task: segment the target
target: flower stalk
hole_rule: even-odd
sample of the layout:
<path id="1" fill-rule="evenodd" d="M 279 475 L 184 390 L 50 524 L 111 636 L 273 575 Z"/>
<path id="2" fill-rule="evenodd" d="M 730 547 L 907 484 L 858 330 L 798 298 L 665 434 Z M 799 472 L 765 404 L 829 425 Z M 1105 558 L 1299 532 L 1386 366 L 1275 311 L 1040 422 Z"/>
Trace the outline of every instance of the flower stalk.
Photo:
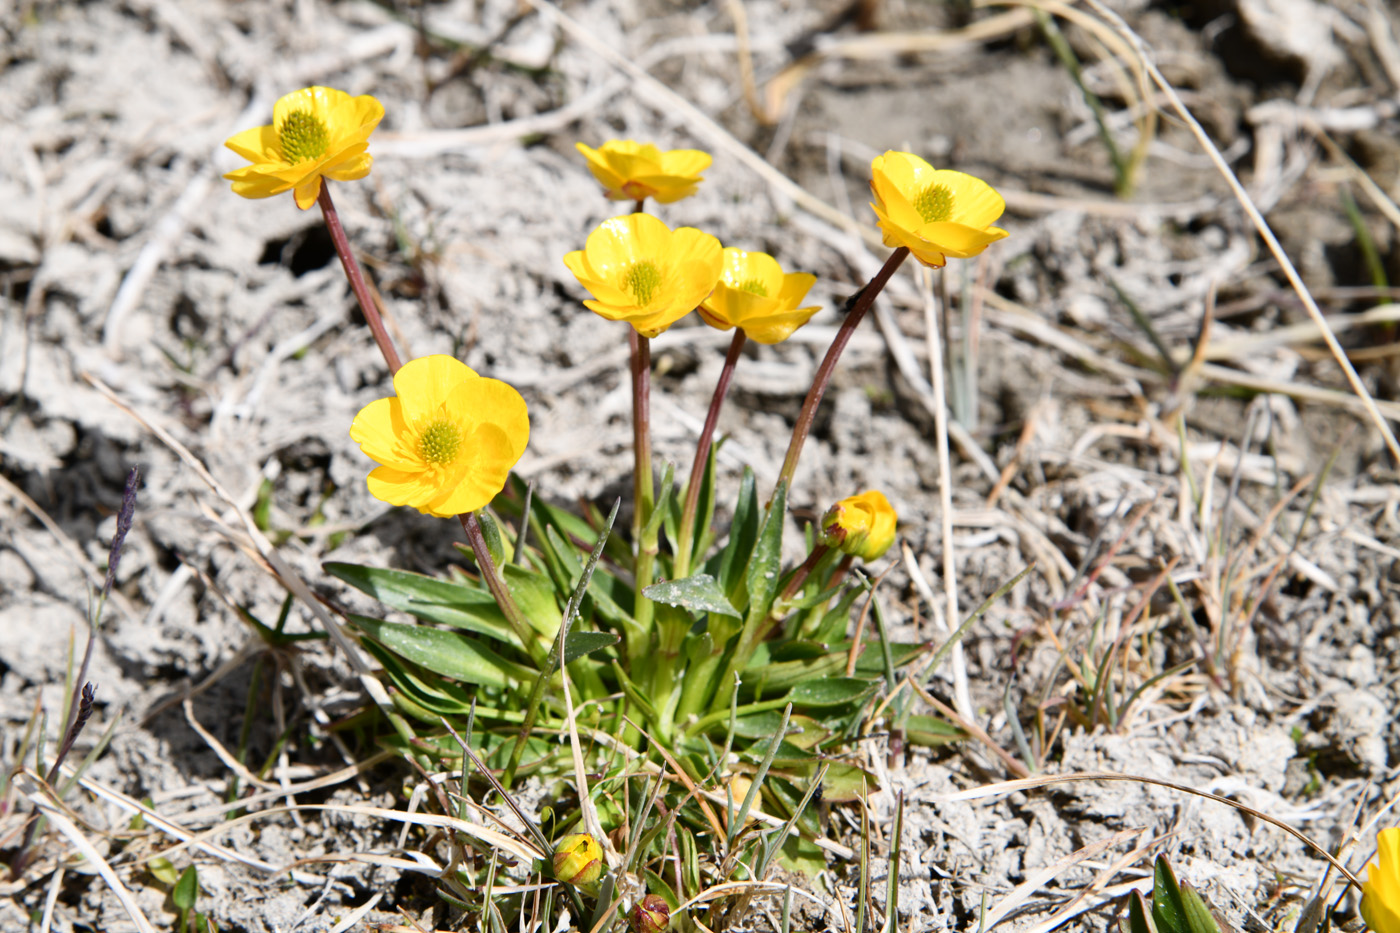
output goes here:
<path id="1" fill-rule="evenodd" d="M 654 507 L 654 493 L 651 454 L 649 394 L 651 361 L 649 339 L 634 329 L 629 329 L 629 341 L 633 403 L 634 491 L 633 537 L 636 548 L 636 599 L 634 617 L 641 632 L 649 631 L 653 616 L 653 603 L 640 594 L 653 580 L 657 548 L 656 533 L 644 534 Z M 631 657 L 640 657 L 639 652 L 631 651 Z M 646 646 L 636 645 L 636 649 L 645 650 Z"/>
<path id="2" fill-rule="evenodd" d="M 890 256 L 874 278 L 861 289 L 854 298 L 854 304 L 846 315 L 815 376 L 798 417 L 779 478 L 779 484 L 790 487 L 803 446 L 812 426 L 816 412 L 839 359 L 855 330 L 872 305 L 875 299 L 911 251 L 907 247 L 899 247 Z"/>
<path id="3" fill-rule="evenodd" d="M 401 368 L 401 361 L 388 334 L 377 306 L 369 291 L 359 264 L 355 258 L 331 197 L 328 183 L 323 181 L 317 198 L 338 257 L 368 325 L 392 375 Z"/>
<path id="4" fill-rule="evenodd" d="M 673 569 L 673 577 L 682 578 L 688 576 L 694 541 L 694 530 L 700 490 L 707 464 L 718 417 L 729 388 L 734 370 L 747 339 L 745 330 L 736 328 L 719 377 L 698 443 L 684 502 Z"/>
<path id="5" fill-rule="evenodd" d="M 479 522 L 474 512 L 466 512 L 458 516 L 472 549 L 481 575 L 499 608 L 501 609 L 512 629 L 535 664 L 541 669 L 545 668 L 548 655 L 538 638 L 509 592 L 508 586 L 492 559 Z"/>

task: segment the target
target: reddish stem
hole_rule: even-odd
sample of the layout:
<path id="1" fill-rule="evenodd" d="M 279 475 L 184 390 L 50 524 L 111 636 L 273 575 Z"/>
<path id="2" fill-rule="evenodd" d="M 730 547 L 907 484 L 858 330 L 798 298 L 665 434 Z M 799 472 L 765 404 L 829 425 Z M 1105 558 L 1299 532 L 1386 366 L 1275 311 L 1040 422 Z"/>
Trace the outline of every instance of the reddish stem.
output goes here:
<path id="1" fill-rule="evenodd" d="M 330 194 L 328 181 L 322 178 L 318 200 L 338 256 L 368 325 L 392 375 L 396 373 L 401 365 L 400 359 L 386 330 L 377 306 L 370 294 L 359 265 L 354 256 Z"/>
<path id="2" fill-rule="evenodd" d="M 735 334 L 731 343 L 715 388 L 707 417 L 698 442 L 683 509 L 675 560 L 673 567 L 673 575 L 678 578 L 688 575 L 692 553 L 694 532 L 699 493 L 702 485 L 718 416 L 728 391 L 734 370 L 747 338 L 742 328 L 735 328 Z"/>
<path id="3" fill-rule="evenodd" d="M 779 483 L 786 483 L 790 490 L 798 459 L 815 417 L 816 410 L 830 381 L 836 364 L 851 336 L 889 279 L 909 254 L 908 247 L 900 247 L 893 252 L 876 276 L 861 290 L 853 306 L 844 319 L 815 376 L 795 425 L 791 442 L 779 478 Z"/>

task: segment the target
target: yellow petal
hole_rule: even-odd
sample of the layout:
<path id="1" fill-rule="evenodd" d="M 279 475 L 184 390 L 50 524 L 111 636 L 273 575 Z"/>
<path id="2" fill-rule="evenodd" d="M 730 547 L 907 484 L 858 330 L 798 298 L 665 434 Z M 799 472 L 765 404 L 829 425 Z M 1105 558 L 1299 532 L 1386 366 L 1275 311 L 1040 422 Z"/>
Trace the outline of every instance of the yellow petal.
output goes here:
<path id="1" fill-rule="evenodd" d="M 681 178 L 697 176 L 711 165 L 712 159 L 708 153 L 697 150 L 670 150 L 660 155 L 660 165 L 665 174 Z"/>
<path id="2" fill-rule="evenodd" d="M 484 424 L 472 433 L 468 441 L 472 454 L 472 463 L 455 486 L 433 504 L 433 514 L 450 516 L 483 508 L 502 490 L 518 457 L 512 453 L 512 441 L 501 428 L 493 424 Z"/>
<path id="3" fill-rule="evenodd" d="M 249 166 L 227 173 L 223 177 L 231 182 L 233 192 L 242 197 L 253 199 L 269 197 L 289 191 L 293 187 L 279 178 L 264 171 L 260 170 L 258 166 Z"/>
<path id="4" fill-rule="evenodd" d="M 404 470 L 422 469 L 423 465 L 416 452 L 407 447 L 404 440 L 410 431 L 403 419 L 401 404 L 397 398 L 386 398 L 377 400 L 364 407 L 356 416 L 350 428 L 350 437 L 358 443 L 365 454 L 379 463 Z"/>
<path id="5" fill-rule="evenodd" d="M 447 398 L 444 406 L 449 415 L 473 426 L 492 426 L 502 431 L 507 443 L 501 454 L 501 458 L 509 458 L 511 467 L 519 459 L 528 442 L 530 427 L 526 403 L 520 393 L 507 383 L 495 379 L 480 377 L 457 386 Z"/>
<path id="6" fill-rule="evenodd" d="M 409 425 L 416 425 L 425 418 L 437 417 L 445 402 L 462 383 L 480 378 L 473 370 L 451 356 L 443 355 L 433 355 L 414 359 L 404 364 L 393 377 L 395 392 L 402 407 L 403 420 Z"/>
<path id="7" fill-rule="evenodd" d="M 406 471 L 387 466 L 380 466 L 371 472 L 367 478 L 367 485 L 371 495 L 389 504 L 399 506 L 410 506 L 421 510 L 438 495 L 439 491 L 433 480 L 431 471 Z"/>
<path id="8" fill-rule="evenodd" d="M 980 229 L 957 223 L 947 222 L 927 224 L 917 232 L 928 242 L 936 245 L 941 252 L 956 258 L 968 258 L 978 255 L 990 244 L 1006 237 L 1008 232 L 995 227 Z"/>
<path id="9" fill-rule="evenodd" d="M 225 146 L 241 156 L 253 162 L 281 161 L 282 156 L 278 137 L 274 126 L 261 126 L 239 132 L 225 142 Z"/>
<path id="10" fill-rule="evenodd" d="M 303 210 L 310 208 L 316 202 L 320 192 L 321 184 L 321 175 L 314 175 L 303 183 L 296 186 L 295 191 L 295 199 L 298 207 Z"/>
<path id="11" fill-rule="evenodd" d="M 321 174 L 328 178 L 338 181 L 353 181 L 364 177 L 370 172 L 373 161 L 373 157 L 366 151 L 361 150 L 358 154 L 353 155 L 339 162 L 334 166 L 322 170 Z"/>
<path id="12" fill-rule="evenodd" d="M 789 273 L 784 276 L 782 285 L 778 295 L 779 303 L 784 306 L 794 308 L 801 303 L 815 283 L 816 276 L 809 273 Z"/>
<path id="13" fill-rule="evenodd" d="M 934 171 L 931 183 L 945 185 L 953 195 L 953 205 L 950 220 L 974 227 L 985 227 L 1001 216 L 1005 209 L 1005 203 L 1002 197 L 986 182 L 974 176 L 951 170 Z"/>
<path id="14" fill-rule="evenodd" d="M 820 310 L 819 305 L 790 310 L 768 317 L 759 317 L 745 323 L 743 328 L 746 335 L 756 342 L 769 345 L 779 343 L 786 340 Z"/>

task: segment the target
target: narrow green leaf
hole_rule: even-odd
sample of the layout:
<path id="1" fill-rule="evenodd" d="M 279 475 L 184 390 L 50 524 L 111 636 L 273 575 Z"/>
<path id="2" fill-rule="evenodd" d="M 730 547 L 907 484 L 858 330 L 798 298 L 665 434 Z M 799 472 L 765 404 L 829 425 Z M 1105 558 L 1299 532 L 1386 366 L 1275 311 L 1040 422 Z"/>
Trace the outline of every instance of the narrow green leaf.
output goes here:
<path id="1" fill-rule="evenodd" d="M 721 585 L 732 604 L 744 606 L 744 572 L 758 534 L 759 520 L 755 479 L 752 470 L 746 467 L 742 477 L 740 490 L 729 532 L 729 540 L 722 554 L 718 576 Z"/>
<path id="2" fill-rule="evenodd" d="M 174 885 L 179 876 L 172 862 L 164 856 L 158 856 L 148 860 L 146 864 L 147 869 L 158 882 L 167 885 Z"/>
<path id="3" fill-rule="evenodd" d="M 953 724 L 934 716 L 915 714 L 909 716 L 905 726 L 905 737 L 908 742 L 927 747 L 934 747 L 962 740 L 967 737 L 966 733 Z"/>
<path id="4" fill-rule="evenodd" d="M 1152 915 L 1158 933 L 1189 933 L 1184 902 L 1176 877 L 1165 856 L 1160 855 L 1156 858 L 1153 896 Z"/>
<path id="5" fill-rule="evenodd" d="M 495 519 L 487 509 L 481 509 L 476 512 L 478 523 L 481 528 L 488 552 L 493 562 L 498 568 L 505 564 L 505 551 L 501 529 Z"/>
<path id="6" fill-rule="evenodd" d="M 1181 889 L 1187 924 L 1190 933 L 1222 933 L 1221 928 L 1204 898 L 1190 884 L 1183 884 Z"/>
<path id="7" fill-rule="evenodd" d="M 611 633 L 570 630 L 567 634 L 564 647 L 564 664 L 570 664 L 576 659 L 611 646 L 619 642 L 619 637 Z"/>
<path id="8" fill-rule="evenodd" d="M 788 699 L 795 707 L 810 708 L 834 707 L 861 701 L 875 692 L 878 687 L 877 683 L 863 679 L 843 678 L 827 678 L 806 682 L 794 687 L 788 695 Z"/>
<path id="9" fill-rule="evenodd" d="M 511 643 L 518 643 L 489 592 L 461 583 L 441 580 L 421 574 L 328 561 L 323 567 L 327 572 L 389 606 L 409 613 L 421 620 L 453 626 Z"/>
<path id="10" fill-rule="evenodd" d="M 171 895 L 172 902 L 178 910 L 184 911 L 192 909 L 197 901 L 199 890 L 197 868 L 192 864 L 181 873 L 172 890 Z"/>
<path id="11" fill-rule="evenodd" d="M 733 607 L 716 579 L 706 574 L 697 574 L 681 579 L 654 584 L 643 590 L 643 594 L 653 601 L 675 607 L 683 608 L 699 615 L 715 613 L 736 618 L 740 617 L 739 611 Z"/>
<path id="12" fill-rule="evenodd" d="M 1141 893 L 1135 890 L 1131 894 L 1129 901 L 1128 920 L 1128 933 L 1158 933 L 1149 914 Z"/>
<path id="13" fill-rule="evenodd" d="M 514 667 L 493 651 L 458 632 L 388 622 L 351 614 L 350 619 L 356 627 L 391 651 L 423 667 L 462 682 L 495 687 L 506 687 L 512 678 L 506 673 Z"/>
<path id="14" fill-rule="evenodd" d="M 747 611 L 750 620 L 767 614 L 778 585 L 781 566 L 781 542 L 786 510 L 785 505 L 786 485 L 780 483 L 766 512 L 763 524 L 748 563 L 745 578 L 749 596 Z"/>

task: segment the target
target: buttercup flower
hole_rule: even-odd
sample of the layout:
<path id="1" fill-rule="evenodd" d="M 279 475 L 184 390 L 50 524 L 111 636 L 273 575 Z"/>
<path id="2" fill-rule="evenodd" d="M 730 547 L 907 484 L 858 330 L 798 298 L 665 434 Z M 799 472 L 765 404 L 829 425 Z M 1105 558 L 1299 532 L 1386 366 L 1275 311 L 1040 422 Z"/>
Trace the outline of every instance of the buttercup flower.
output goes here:
<path id="1" fill-rule="evenodd" d="M 843 499 L 831 507 L 823 517 L 821 543 L 868 562 L 878 559 L 889 549 L 895 538 L 897 519 L 896 512 L 882 493 L 872 490 Z"/>
<path id="2" fill-rule="evenodd" d="M 1379 831 L 1377 841 L 1377 860 L 1369 863 L 1367 880 L 1362 884 L 1363 897 L 1359 906 L 1367 926 L 1377 933 L 1400 933 L 1400 828 L 1388 828 Z"/>
<path id="3" fill-rule="evenodd" d="M 602 851 L 598 842 L 588 833 L 578 833 L 565 836 L 556 845 L 552 860 L 554 875 L 558 880 L 577 885 L 585 885 L 598 880 L 603 872 Z"/>
<path id="4" fill-rule="evenodd" d="M 701 179 L 700 174 L 711 165 L 711 155 L 697 150 L 672 150 L 663 152 L 654 145 L 627 140 L 610 140 L 595 150 L 582 143 L 576 143 L 576 148 L 588 161 L 590 171 L 606 190 L 607 198 L 614 200 L 641 200 L 650 197 L 661 203 L 672 203 L 694 194 Z"/>
<path id="5" fill-rule="evenodd" d="M 523 454 L 530 431 L 525 401 L 514 388 L 498 380 L 482 377 L 451 356 L 435 355 L 412 360 L 400 368 L 393 380 L 396 396 L 375 401 L 361 410 L 352 423 L 350 435 L 367 455 L 382 464 L 370 473 L 367 484 L 372 495 L 390 504 L 411 506 L 428 515 L 448 517 L 482 508 L 504 488 L 509 472 Z"/>
<path id="6" fill-rule="evenodd" d="M 815 282 L 815 276 L 807 273 L 784 273 L 776 260 L 764 253 L 728 248 L 723 250 L 723 267 L 720 278 L 713 292 L 697 309 L 705 323 L 720 330 L 728 330 L 737 326 L 751 339 L 764 344 L 774 344 L 785 340 L 819 310 L 818 306 L 797 307 Z"/>
<path id="7" fill-rule="evenodd" d="M 872 161 L 871 187 L 875 202 L 871 204 L 878 216 L 884 244 L 891 247 L 908 247 L 911 253 L 925 265 L 943 267 L 947 257 L 968 258 L 978 255 L 990 244 L 1007 236 L 1007 231 L 989 225 L 1003 213 L 1005 205 L 1001 196 L 983 180 L 961 172 L 935 169 L 920 157 L 904 152 L 888 151 Z"/>
<path id="8" fill-rule="evenodd" d="M 608 320 L 627 321 L 644 337 L 655 337 L 700 304 L 710 294 L 719 278 L 723 260 L 721 244 L 715 237 L 688 226 L 672 231 L 660 220 L 650 215 L 638 213 L 606 220 L 587 237 L 585 250 L 569 252 L 563 261 L 596 300 L 585 300 L 584 305 Z"/>
<path id="9" fill-rule="evenodd" d="M 286 94 L 274 104 L 273 124 L 242 131 L 226 141 L 225 145 L 254 164 L 223 175 L 231 181 L 234 193 L 247 198 L 266 198 L 294 190 L 297 206 L 305 211 L 319 196 L 322 177 L 340 181 L 356 180 L 368 174 L 373 160 L 367 151 L 367 139 L 385 114 L 382 105 L 369 94 L 352 98 L 343 91 L 316 86 Z"/>

